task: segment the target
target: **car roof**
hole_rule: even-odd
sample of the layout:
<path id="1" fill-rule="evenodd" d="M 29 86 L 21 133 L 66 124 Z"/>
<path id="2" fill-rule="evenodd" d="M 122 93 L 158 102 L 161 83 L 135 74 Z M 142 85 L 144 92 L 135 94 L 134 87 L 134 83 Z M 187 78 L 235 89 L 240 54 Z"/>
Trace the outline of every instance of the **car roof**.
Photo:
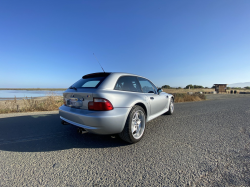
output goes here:
<path id="1" fill-rule="evenodd" d="M 148 80 L 150 80 L 146 78 L 135 74 L 134 74 L 122 72 L 97 72 L 92 74 L 100 74 L 100 75 L 103 74 L 105 75 L 109 74 L 105 79 L 100 85 L 98 88 L 101 89 L 112 89 L 112 91 L 119 77 L 124 76 L 136 76 L 144 78 Z M 84 75 L 86 76 L 91 75 L 91 74 L 87 74 L 89 75 Z"/>

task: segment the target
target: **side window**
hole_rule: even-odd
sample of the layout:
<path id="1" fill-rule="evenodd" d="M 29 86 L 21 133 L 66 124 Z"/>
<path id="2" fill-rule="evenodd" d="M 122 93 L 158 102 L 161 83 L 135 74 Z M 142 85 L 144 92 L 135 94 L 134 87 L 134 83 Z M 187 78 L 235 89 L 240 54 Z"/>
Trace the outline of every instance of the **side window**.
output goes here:
<path id="1" fill-rule="evenodd" d="M 142 88 L 143 93 L 156 93 L 156 92 L 153 85 L 147 80 L 143 78 L 138 77 L 139 82 Z"/>
<path id="2" fill-rule="evenodd" d="M 117 90 L 128 91 L 137 92 L 141 92 L 141 88 L 139 83 L 137 79 L 137 77 L 133 76 L 123 76 L 119 78 L 116 84 L 114 89 Z"/>
<path id="3" fill-rule="evenodd" d="M 155 93 L 157 93 L 157 87 L 151 82 L 152 85 L 155 90 Z"/>

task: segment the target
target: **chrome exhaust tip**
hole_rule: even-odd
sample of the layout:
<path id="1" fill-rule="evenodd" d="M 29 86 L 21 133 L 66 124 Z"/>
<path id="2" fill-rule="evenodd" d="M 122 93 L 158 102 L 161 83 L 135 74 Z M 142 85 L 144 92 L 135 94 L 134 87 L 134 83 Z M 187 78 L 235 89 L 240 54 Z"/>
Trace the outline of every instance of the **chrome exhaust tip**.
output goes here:
<path id="1" fill-rule="evenodd" d="M 64 125 L 68 125 L 70 124 L 63 120 L 60 122 Z"/>
<path id="2" fill-rule="evenodd" d="M 87 132 L 84 128 L 79 128 L 77 129 L 78 133 L 83 134 Z"/>

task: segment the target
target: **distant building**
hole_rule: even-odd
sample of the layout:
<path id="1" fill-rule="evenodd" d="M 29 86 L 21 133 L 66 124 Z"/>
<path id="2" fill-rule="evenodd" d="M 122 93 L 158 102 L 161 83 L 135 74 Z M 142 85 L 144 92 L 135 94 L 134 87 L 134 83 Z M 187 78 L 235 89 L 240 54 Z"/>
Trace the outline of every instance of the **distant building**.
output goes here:
<path id="1" fill-rule="evenodd" d="M 220 92 L 226 93 L 227 84 L 214 84 L 215 88 L 215 91 L 218 93 L 222 93 Z"/>

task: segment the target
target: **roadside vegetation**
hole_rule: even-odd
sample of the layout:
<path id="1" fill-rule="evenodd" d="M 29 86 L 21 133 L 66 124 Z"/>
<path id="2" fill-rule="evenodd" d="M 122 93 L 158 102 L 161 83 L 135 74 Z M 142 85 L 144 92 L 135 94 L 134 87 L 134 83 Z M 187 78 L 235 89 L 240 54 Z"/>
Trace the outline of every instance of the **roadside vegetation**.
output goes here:
<path id="1" fill-rule="evenodd" d="M 175 103 L 186 102 L 199 101 L 206 100 L 206 96 L 203 94 L 194 94 L 190 95 L 185 93 L 173 93 L 173 94 L 175 98 Z"/>
<path id="2" fill-rule="evenodd" d="M 239 87 L 227 87 L 228 90 L 231 90 L 229 89 L 234 90 L 242 90 L 246 89 L 249 90 L 250 88 L 249 86 L 247 86 L 243 88 Z"/>
<path id="3" fill-rule="evenodd" d="M 192 93 L 200 92 L 208 94 L 210 91 L 210 93 L 215 91 L 215 89 L 211 88 L 209 88 L 205 89 L 207 88 L 193 89 L 195 88 L 191 89 L 176 88 L 172 88 L 168 89 L 164 88 L 163 89 L 164 92 L 173 94 L 176 93 L 181 93 L 194 92 Z M 238 89 L 230 88 L 232 89 L 227 89 L 225 94 L 230 94 L 231 90 L 235 90 L 238 92 L 236 93 L 242 92 L 246 92 L 250 90 L 248 89 Z"/>
<path id="4" fill-rule="evenodd" d="M 58 110 L 58 108 L 64 104 L 63 102 L 63 98 L 62 96 L 58 96 L 54 94 L 49 94 L 48 96 L 41 98 L 25 98 L 21 100 L 17 100 L 16 98 L 12 99 L 14 100 L 0 101 L 0 114 L 7 113 L 27 112 L 44 111 L 53 111 Z M 175 101 L 176 103 L 183 102 L 197 101 L 201 101 L 206 99 L 204 94 L 197 94 L 189 95 L 185 93 L 176 93 L 172 95 L 176 96 L 175 97 Z"/>
<path id="5" fill-rule="evenodd" d="M 202 92 L 206 94 L 210 92 L 210 93 L 215 91 L 215 86 L 210 87 L 212 88 L 205 87 L 198 85 L 194 85 L 190 84 L 183 88 L 179 87 L 175 88 L 170 86 L 171 85 L 164 85 L 161 87 L 164 91 L 165 92 L 173 94 L 174 93 L 184 93 L 191 92 L 195 93 L 198 92 Z M 225 94 L 229 94 L 232 90 L 235 91 L 235 90 L 238 92 L 236 93 L 249 91 L 250 87 L 248 86 L 243 88 L 239 87 L 227 87 L 226 92 Z"/>
<path id="6" fill-rule="evenodd" d="M 62 96 L 58 96 L 54 94 L 49 94 L 48 96 L 41 98 L 26 98 L 21 100 L 17 100 L 15 97 L 14 100 L 0 101 L 0 114 L 3 113 L 23 112 L 27 112 L 44 111 L 49 111 L 58 110 L 58 109 L 62 104 L 63 106 L 63 100 Z"/>
<path id="7" fill-rule="evenodd" d="M 177 88 L 173 88 L 167 89 L 163 88 L 163 90 L 164 92 L 173 94 L 174 93 L 181 93 L 194 92 L 192 93 L 199 92 L 204 92 L 208 93 L 206 92 L 212 92 L 216 90 L 214 89 L 209 88 L 207 89 L 203 88 L 197 89 L 189 89 Z"/>
<path id="8" fill-rule="evenodd" d="M 52 93 L 51 92 L 48 96 L 40 98 L 25 98 L 21 100 L 17 100 L 15 97 L 13 100 L 4 100 L 0 101 L 0 114 L 7 113 L 24 112 L 47 111 L 51 111 L 58 110 L 59 107 L 64 104 L 62 96 L 59 96 Z M 164 92 L 172 94 L 175 96 L 175 103 L 186 102 L 199 101 L 206 100 L 206 95 L 200 93 L 210 93 L 214 91 L 214 88 L 209 88 L 197 85 L 188 85 L 184 88 L 179 87 L 177 88 L 173 88 L 168 85 L 163 85 L 162 88 Z M 60 88 L 53 89 L 47 88 L 22 88 L 24 89 L 16 88 L 6 88 L 0 88 L 0 90 L 53 90 L 51 91 L 60 90 L 65 90 L 64 88 L 60 89 Z M 230 93 L 231 90 L 237 90 L 237 92 L 249 90 L 250 88 L 250 87 L 245 87 L 245 89 L 239 88 L 231 88 L 227 87 L 227 93 Z M 192 92 L 194 94 L 188 94 L 188 92 Z"/>

